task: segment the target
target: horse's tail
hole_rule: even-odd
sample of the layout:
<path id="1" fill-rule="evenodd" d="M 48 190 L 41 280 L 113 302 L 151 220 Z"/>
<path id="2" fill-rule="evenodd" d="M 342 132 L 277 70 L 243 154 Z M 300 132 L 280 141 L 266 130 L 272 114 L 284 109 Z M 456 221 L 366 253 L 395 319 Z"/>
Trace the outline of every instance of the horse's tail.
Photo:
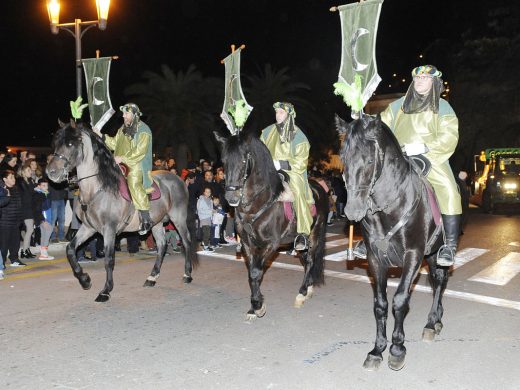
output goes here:
<path id="1" fill-rule="evenodd" d="M 317 234 L 317 240 L 316 247 L 314 255 L 313 264 L 311 271 L 311 275 L 315 286 L 319 286 L 325 284 L 324 278 L 324 274 L 325 262 L 324 258 L 325 252 L 326 225 L 326 224 L 325 222 L 315 227 L 318 229 Z"/>
<path id="2" fill-rule="evenodd" d="M 196 216 L 193 210 L 188 206 L 187 218 L 186 221 L 187 227 L 189 234 L 189 248 L 188 252 L 190 257 L 191 263 L 194 269 L 198 267 L 199 261 L 197 254 L 196 223 Z"/>
<path id="3" fill-rule="evenodd" d="M 314 286 L 324 285 L 324 274 L 325 262 L 324 258 L 325 252 L 326 230 L 326 222 L 329 209 L 328 196 L 323 188 L 317 182 L 310 181 L 313 192 L 316 208 L 316 213 L 317 213 L 315 225 L 313 229 L 312 236 L 314 239 L 313 260 L 312 258 L 313 264 L 310 271 Z"/>

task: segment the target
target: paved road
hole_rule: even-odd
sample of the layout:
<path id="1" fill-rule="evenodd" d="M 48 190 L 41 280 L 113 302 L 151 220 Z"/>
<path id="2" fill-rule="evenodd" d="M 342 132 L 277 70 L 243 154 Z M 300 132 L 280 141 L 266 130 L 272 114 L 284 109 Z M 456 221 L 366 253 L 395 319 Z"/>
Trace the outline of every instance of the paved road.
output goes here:
<path id="1" fill-rule="evenodd" d="M 346 245 L 342 222 L 332 226 L 327 237 L 327 282 L 301 310 L 292 307 L 303 274 L 295 258 L 282 254 L 266 274 L 262 287 L 267 305 L 267 316 L 252 323 L 244 323 L 244 315 L 249 307 L 249 291 L 244 261 L 235 259 L 233 247 L 223 248 L 212 256 L 200 254 L 201 266 L 195 271 L 192 285 L 182 284 L 183 261 L 179 255 L 166 257 L 161 276 L 155 289 L 141 287 L 154 262 L 148 255 L 130 256 L 118 253 L 112 299 L 106 304 L 95 303 L 94 299 L 104 283 L 105 272 L 102 263 L 86 264 L 94 283 L 91 290 L 83 292 L 62 256 L 51 262 L 33 262 L 25 269 L 8 270 L 7 278 L 0 282 L 1 309 L 0 324 L 0 389 L 373 389 L 520 389 L 520 376 L 516 369 L 520 354 L 520 337 L 517 332 L 520 324 L 520 244 L 518 216 L 473 214 L 462 240 L 456 266 L 450 279 L 444 301 L 445 327 L 439 339 L 429 345 L 421 341 L 421 333 L 432 300 L 425 274 L 418 278 L 405 325 L 408 352 L 406 367 L 396 373 L 383 364 L 378 372 L 364 372 L 362 363 L 374 340 L 375 326 L 372 311 L 372 291 L 368 282 L 366 264 L 360 261 L 346 263 L 341 257 Z M 393 295 L 395 279 L 391 278 L 389 296 Z M 394 323 L 389 317 L 389 334 Z"/>

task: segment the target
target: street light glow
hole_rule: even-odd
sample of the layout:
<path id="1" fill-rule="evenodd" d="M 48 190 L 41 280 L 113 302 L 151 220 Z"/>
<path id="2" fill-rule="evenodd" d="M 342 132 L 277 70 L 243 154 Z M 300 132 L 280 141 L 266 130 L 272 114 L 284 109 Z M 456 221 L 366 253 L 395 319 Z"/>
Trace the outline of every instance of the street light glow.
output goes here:
<path id="1" fill-rule="evenodd" d="M 56 27 L 59 23 L 60 5 L 58 1 L 59 0 L 51 0 L 47 1 L 47 7 L 49 19 L 51 25 L 51 29 L 53 33 L 57 33 L 57 27 Z"/>
<path id="2" fill-rule="evenodd" d="M 110 0 L 96 0 L 96 6 L 98 15 L 99 27 L 100 30 L 105 30 L 106 28 L 107 23 L 110 4 Z"/>

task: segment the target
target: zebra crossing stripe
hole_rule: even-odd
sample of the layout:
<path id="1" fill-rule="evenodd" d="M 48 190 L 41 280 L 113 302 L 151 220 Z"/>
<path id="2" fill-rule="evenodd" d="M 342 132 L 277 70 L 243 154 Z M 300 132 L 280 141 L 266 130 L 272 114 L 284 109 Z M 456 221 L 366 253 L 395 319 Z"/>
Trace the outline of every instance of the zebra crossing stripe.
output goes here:
<path id="1" fill-rule="evenodd" d="M 520 311 L 520 302 L 499 298 L 452 290 L 445 289 L 444 296 L 446 296 L 473 302 L 486 304 L 494 306 L 512 309 Z M 347 273 L 329 270 L 324 271 L 325 276 L 330 277 L 359 282 L 367 283 L 371 284 L 371 279 L 366 276 Z M 207 252 L 199 251 L 197 253 L 212 257 L 215 257 L 239 262 L 243 262 L 243 259 L 237 259 L 236 256 L 230 255 L 220 254 L 212 252 Z M 300 265 L 272 262 L 271 267 L 276 268 L 300 271 L 303 271 L 303 267 Z M 416 284 L 415 284 L 412 290 L 432 294 L 432 287 Z M 397 287 L 399 283 L 398 281 L 388 280 L 387 285 L 390 287 Z"/>
<path id="2" fill-rule="evenodd" d="M 516 241 L 515 242 L 511 242 L 507 245 L 513 246 L 520 247 L 520 242 Z"/>
<path id="3" fill-rule="evenodd" d="M 454 270 L 484 254 L 490 251 L 488 249 L 476 248 L 464 248 L 456 253 L 455 258 L 455 262 L 452 268 Z M 428 274 L 428 266 L 426 265 L 421 268 L 420 273 L 423 274 Z"/>
<path id="4" fill-rule="evenodd" d="M 477 274 L 467 280 L 502 286 L 506 284 L 520 272 L 520 253 L 516 252 L 511 252 L 492 265 L 486 268 Z"/>
<path id="5" fill-rule="evenodd" d="M 348 245 L 349 240 L 347 239 L 349 238 L 340 238 L 334 240 L 326 241 L 326 245 L 325 248 L 327 249 L 334 248 L 339 246 Z M 337 234 L 329 233 L 327 233 L 327 237 L 335 236 L 339 236 Z M 280 254 L 288 254 L 287 251 L 279 251 Z M 332 260 L 335 261 L 341 261 L 341 259 L 337 260 Z M 326 260 L 330 260 L 326 257 L 325 258 Z M 345 258 L 346 260 L 346 256 L 345 254 Z"/>

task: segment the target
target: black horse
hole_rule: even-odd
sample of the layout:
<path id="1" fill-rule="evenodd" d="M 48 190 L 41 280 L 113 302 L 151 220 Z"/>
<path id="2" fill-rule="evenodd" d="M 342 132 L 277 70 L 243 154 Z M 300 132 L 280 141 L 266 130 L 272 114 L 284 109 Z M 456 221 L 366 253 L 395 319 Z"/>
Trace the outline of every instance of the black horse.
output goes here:
<path id="1" fill-rule="evenodd" d="M 374 278 L 374 310 L 377 332 L 374 350 L 370 351 L 364 363 L 365 369 L 376 370 L 382 361 L 382 354 L 387 345 L 386 324 L 388 310 L 387 291 L 387 272 L 389 267 L 401 268 L 400 282 L 394 296 L 392 309 L 395 321 L 388 363 L 390 368 L 398 370 L 403 367 L 406 353 L 403 323 L 408 310 L 412 286 L 425 256 L 429 267 L 430 280 L 433 288 L 433 302 L 423 334 L 423 340 L 432 341 L 442 328 L 442 295 L 447 283 L 448 268 L 436 266 L 435 254 L 443 244 L 442 225 L 439 214 L 435 213 L 435 206 L 429 185 L 413 168 L 413 162 L 405 158 L 397 141 L 390 129 L 377 117 L 365 115 L 347 125 L 337 117 L 337 130 L 345 135 L 341 156 L 344 166 L 344 176 L 348 195 L 345 212 L 349 220 L 362 221 L 362 232 L 367 248 L 367 256 L 370 270 Z"/>
<path id="2" fill-rule="evenodd" d="M 84 289 L 89 289 L 91 285 L 90 277 L 77 262 L 76 249 L 97 231 L 104 236 L 104 243 L 106 278 L 105 286 L 96 299 L 97 303 L 108 301 L 113 288 L 114 250 L 115 238 L 118 233 L 137 231 L 139 227 L 139 217 L 132 203 L 122 198 L 119 192 L 119 184 L 121 177 L 121 171 L 110 152 L 103 142 L 93 131 L 82 124 L 72 121 L 68 124 L 60 123 L 61 128 L 56 132 L 53 141 L 54 153 L 45 170 L 49 178 L 56 182 L 65 181 L 73 167 L 77 170 L 80 193 L 80 202 L 75 203 L 75 212 L 83 223 L 74 238 L 67 246 L 67 257 L 74 274 Z M 186 187 L 180 178 L 169 172 L 157 170 L 154 174 L 154 181 L 158 183 L 161 193 L 160 198 L 151 201 L 150 214 L 154 224 L 152 232 L 157 244 L 157 254 L 156 261 L 151 273 L 145 282 L 145 286 L 154 286 L 159 276 L 166 249 L 165 234 L 162 221 L 172 220 L 182 240 L 185 259 L 185 271 L 183 279 L 186 284 L 192 281 L 192 267 L 198 264 L 194 246 L 193 233 L 188 227 L 187 219 L 188 209 L 188 195 Z"/>
<path id="3" fill-rule="evenodd" d="M 239 134 L 226 139 L 215 133 L 217 140 L 223 145 L 222 158 L 226 174 L 226 191 L 225 196 L 228 202 L 235 207 L 235 218 L 237 230 L 241 238 L 242 247 L 245 254 L 251 292 L 251 307 L 246 316 L 248 320 L 264 316 L 266 308 L 260 287 L 264 274 L 280 244 L 292 243 L 296 235 L 296 221 L 288 219 L 285 215 L 283 202 L 277 201 L 284 188 L 283 183 L 275 168 L 269 150 L 257 137 L 250 134 Z M 304 269 L 303 281 L 295 301 L 295 307 L 301 307 L 307 299 L 312 296 L 313 287 L 323 284 L 324 255 L 326 226 L 326 218 L 328 211 L 327 195 L 319 184 L 311 180 L 310 183 L 315 203 L 316 213 L 309 238 L 309 249 L 298 253 Z"/>

